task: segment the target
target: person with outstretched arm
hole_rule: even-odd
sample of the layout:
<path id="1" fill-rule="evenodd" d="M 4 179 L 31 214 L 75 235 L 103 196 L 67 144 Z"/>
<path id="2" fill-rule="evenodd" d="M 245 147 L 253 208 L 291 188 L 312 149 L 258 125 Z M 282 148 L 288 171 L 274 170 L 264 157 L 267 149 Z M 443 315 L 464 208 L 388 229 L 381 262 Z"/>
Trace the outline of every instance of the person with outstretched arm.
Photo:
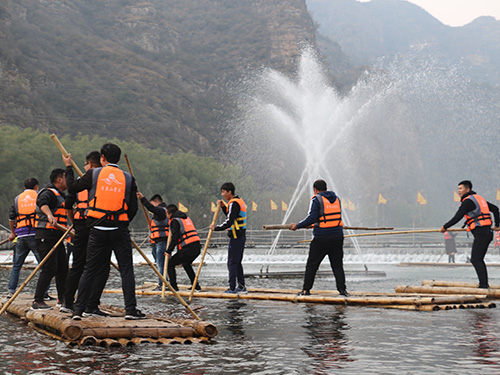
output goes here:
<path id="1" fill-rule="evenodd" d="M 471 252 L 471 261 L 476 271 L 479 281 L 479 288 L 489 288 L 487 269 L 484 260 L 489 245 L 493 238 L 492 225 L 493 223 L 490 212 L 492 212 L 494 217 L 494 225 L 493 230 L 499 230 L 499 210 L 497 206 L 488 202 L 481 196 L 472 190 L 472 183 L 468 180 L 459 182 L 457 190 L 462 202 L 454 217 L 441 227 L 441 232 L 446 232 L 446 230 L 456 224 L 465 216 L 465 224 L 474 237 Z"/>

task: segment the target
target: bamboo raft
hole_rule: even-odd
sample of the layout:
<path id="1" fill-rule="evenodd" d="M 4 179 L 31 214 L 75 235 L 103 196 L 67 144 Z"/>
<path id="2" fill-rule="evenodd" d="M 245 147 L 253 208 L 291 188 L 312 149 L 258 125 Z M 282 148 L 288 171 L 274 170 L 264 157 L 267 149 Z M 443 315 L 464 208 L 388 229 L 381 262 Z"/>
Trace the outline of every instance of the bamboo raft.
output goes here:
<path id="1" fill-rule="evenodd" d="M 249 273 L 245 273 L 245 277 L 268 278 L 292 278 L 303 277 L 305 272 L 304 270 L 300 271 L 271 271 L 267 270 L 265 271 L 261 270 L 260 272 Z M 385 277 L 386 273 L 383 271 L 375 271 L 353 270 L 344 270 L 346 276 L 354 276 L 377 277 Z M 333 276 L 332 270 L 318 270 L 315 276 Z"/>
<path id="2" fill-rule="evenodd" d="M 385 293 L 369 292 L 352 292 L 349 297 L 340 296 L 337 291 L 325 290 L 311 290 L 311 295 L 304 296 L 296 294 L 301 290 L 284 289 L 247 288 L 248 293 L 231 294 L 225 293 L 226 287 L 205 287 L 200 291 L 195 291 L 194 297 L 205 298 L 252 300 L 283 301 L 298 303 L 312 303 L 385 308 L 424 311 L 430 311 L 471 308 L 492 308 L 497 306 L 493 303 L 486 301 L 483 295 L 466 295 L 432 294 L 408 292 Z M 153 283 L 144 283 L 146 284 L 136 289 L 136 295 L 151 296 L 161 296 L 161 291 L 151 290 L 157 285 Z M 179 295 L 186 297 L 190 295 L 190 286 L 179 286 Z M 104 293 L 122 293 L 121 289 L 107 289 Z M 171 296 L 172 292 L 166 292 L 166 296 Z"/>
<path id="3" fill-rule="evenodd" d="M 148 315 L 146 319 L 136 320 L 128 320 L 124 318 L 125 310 L 118 307 L 100 304 L 100 309 L 108 313 L 110 317 L 90 317 L 77 321 L 72 320 L 70 314 L 61 313 L 57 307 L 46 310 L 31 310 L 32 294 L 20 294 L 16 300 L 8 307 L 7 312 L 14 315 L 27 322 L 29 326 L 42 333 L 53 338 L 64 342 L 69 346 L 100 346 L 109 348 L 131 346 L 142 343 L 173 344 L 207 343 L 218 334 L 216 326 L 208 322 L 188 319 L 164 317 Z M 6 302 L 5 298 L 0 301 L 2 305 Z M 46 303 L 55 305 L 53 300 Z"/>

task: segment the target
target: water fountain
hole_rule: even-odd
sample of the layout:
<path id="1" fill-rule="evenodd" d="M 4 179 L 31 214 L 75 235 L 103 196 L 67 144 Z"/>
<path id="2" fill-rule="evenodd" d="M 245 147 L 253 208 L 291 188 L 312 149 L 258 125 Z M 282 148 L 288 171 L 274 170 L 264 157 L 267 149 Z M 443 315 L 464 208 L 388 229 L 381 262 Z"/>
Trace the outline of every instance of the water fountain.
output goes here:
<path id="1" fill-rule="evenodd" d="M 295 185 L 282 223 L 300 219 L 294 209 L 310 195 L 313 181 L 319 178 L 326 179 L 330 190 L 357 203 L 353 218 L 357 225 L 374 224 L 378 193 L 389 196 L 392 204 L 391 226 L 411 225 L 414 216 L 416 192 L 420 190 L 435 198 L 427 207 L 427 226 L 439 225 L 455 210 L 450 196 L 458 181 L 465 177 L 482 181 L 496 193 L 496 183 L 489 180 L 492 171 L 500 176 L 500 170 L 495 157 L 487 157 L 484 148 L 478 144 L 471 148 L 484 159 L 480 166 L 463 150 L 471 150 L 470 139 L 477 137 L 479 126 L 481 131 L 491 133 L 498 140 L 496 125 L 499 121 L 498 91 L 488 91 L 461 79 L 459 68 L 452 65 L 444 67 L 429 59 L 414 58 L 396 59 L 365 74 L 347 95 L 341 95 L 332 85 L 314 52 L 306 48 L 301 56 L 296 73 L 291 77 L 271 69 L 264 69 L 243 84 L 239 97 L 241 110 L 233 139 L 237 142 L 240 152 L 237 157 L 248 173 L 276 190 Z M 281 232 L 275 238 L 269 254 L 274 254 Z M 365 263 L 358 244 L 354 243 L 361 261 Z M 350 225 L 349 217 L 344 216 L 346 225 Z"/>

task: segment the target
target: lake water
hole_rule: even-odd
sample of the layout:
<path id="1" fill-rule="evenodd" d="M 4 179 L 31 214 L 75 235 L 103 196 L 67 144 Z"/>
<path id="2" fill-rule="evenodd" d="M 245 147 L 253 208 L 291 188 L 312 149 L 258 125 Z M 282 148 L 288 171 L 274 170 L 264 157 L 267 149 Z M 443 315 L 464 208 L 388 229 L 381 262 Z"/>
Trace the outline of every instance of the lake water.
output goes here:
<path id="1" fill-rule="evenodd" d="M 0 366 L 2 374 L 254 374 L 366 374 L 421 374 L 425 373 L 500 374 L 500 309 L 455 310 L 431 312 L 420 312 L 351 306 L 341 306 L 243 300 L 194 299 L 191 305 L 202 318 L 217 325 L 220 334 L 209 344 L 173 345 L 146 344 L 128 348 L 108 349 L 96 347 L 70 348 L 33 330 L 14 317 L 7 315 L 0 317 Z M 366 278 L 362 276 L 348 276 L 348 290 L 353 291 L 370 291 L 393 292 L 396 284 L 419 285 L 422 279 L 477 281 L 472 267 L 450 268 L 440 267 L 432 268 L 400 267 L 396 264 L 368 264 L 368 269 L 386 272 L 386 277 Z M 158 296 L 137 298 L 139 307 L 144 312 L 189 317 L 184 308 L 172 298 L 163 303 Z M 225 266 L 219 263 L 208 263 L 202 274 L 201 284 L 225 286 L 227 277 Z M 250 287 L 301 288 L 302 279 L 263 279 L 249 278 L 246 285 Z M 144 266 L 136 268 L 137 284 L 157 280 L 151 270 Z M 316 278 L 315 289 L 335 289 L 333 277 Z M 104 294 L 103 303 L 122 305 L 122 295 Z M 303 263 L 288 264 L 272 264 L 271 269 L 303 269 Z M 490 268 L 490 284 L 500 284 L 500 268 Z M 0 288 L 5 291 L 10 271 L 0 271 Z M 120 283 L 116 271 L 112 270 L 108 287 L 119 287 Z M 255 263 L 244 264 L 246 271 L 258 271 L 263 265 Z M 348 264 L 345 269 L 362 270 L 362 264 Z M 184 271 L 179 269 L 180 282 L 186 282 Z M 37 278 L 27 288 L 32 291 Z M 24 270 L 21 281 L 28 275 Z"/>

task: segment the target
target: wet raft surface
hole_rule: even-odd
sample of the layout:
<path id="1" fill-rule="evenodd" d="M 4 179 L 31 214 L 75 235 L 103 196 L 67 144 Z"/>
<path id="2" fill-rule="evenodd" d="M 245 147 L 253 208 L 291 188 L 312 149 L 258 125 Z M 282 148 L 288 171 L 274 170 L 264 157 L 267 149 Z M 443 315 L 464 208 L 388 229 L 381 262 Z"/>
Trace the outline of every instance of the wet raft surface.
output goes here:
<path id="1" fill-rule="evenodd" d="M 209 298 L 255 300 L 266 300 L 285 301 L 297 303 L 313 303 L 343 305 L 352 305 L 410 310 L 431 311 L 465 308 L 491 308 L 497 306 L 480 295 L 444 294 L 435 294 L 408 292 L 385 293 L 361 292 L 351 292 L 349 297 L 340 296 L 337 291 L 312 290 L 310 296 L 297 296 L 299 290 L 279 289 L 248 288 L 248 293 L 233 294 L 223 293 L 227 288 L 215 287 L 204 287 L 202 291 L 195 291 L 193 298 Z M 136 290 L 136 295 L 153 296 L 161 295 L 161 291 L 153 291 L 155 284 L 147 283 Z M 190 291 L 187 286 L 180 286 L 179 294 L 186 299 L 190 296 Z M 114 290 L 105 290 L 105 293 L 121 293 L 120 289 Z M 167 291 L 165 295 L 170 296 L 173 294 Z"/>
<path id="2" fill-rule="evenodd" d="M 195 342 L 207 342 L 217 335 L 217 328 L 212 324 L 208 322 L 189 319 L 158 317 L 148 315 L 147 319 L 135 320 L 125 320 L 124 315 L 124 310 L 115 306 L 101 305 L 100 309 L 108 313 L 111 317 L 85 317 L 80 321 L 72 320 L 70 314 L 60 312 L 58 307 L 46 310 L 31 310 L 32 294 L 20 294 L 8 308 L 8 312 L 26 321 L 35 329 L 56 339 L 61 340 L 72 346 L 97 345 L 107 347 L 118 347 L 129 346 L 141 343 L 176 344 L 189 344 Z M 4 304 L 7 300 L 3 299 L 0 303 Z"/>

